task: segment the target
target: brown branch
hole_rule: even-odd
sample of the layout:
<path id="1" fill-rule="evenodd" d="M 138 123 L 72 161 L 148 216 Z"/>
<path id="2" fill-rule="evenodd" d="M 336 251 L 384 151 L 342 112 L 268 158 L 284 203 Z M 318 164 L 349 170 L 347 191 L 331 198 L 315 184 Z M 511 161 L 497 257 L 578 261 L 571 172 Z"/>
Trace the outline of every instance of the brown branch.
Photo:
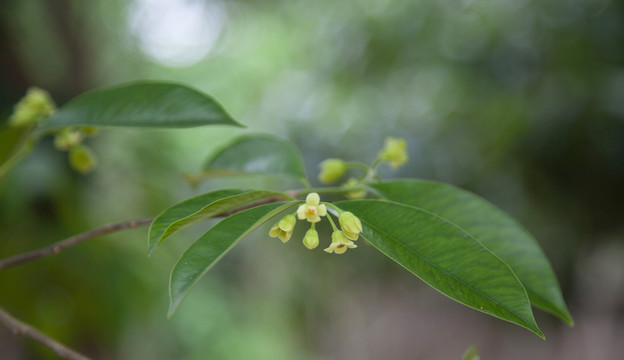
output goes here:
<path id="1" fill-rule="evenodd" d="M 91 359 L 69 348 L 44 334 L 29 325 L 18 320 L 13 317 L 0 307 L 0 320 L 14 335 L 18 335 L 30 338 L 42 344 L 57 354 L 60 358 L 70 360 L 89 360 Z"/>
<path id="2" fill-rule="evenodd" d="M 60 253 L 62 249 L 72 246 L 91 238 L 96 237 L 121 230 L 135 228 L 150 224 L 154 219 L 145 219 L 135 220 L 106 225 L 66 239 L 40 249 L 16 255 L 0 261 L 0 270 L 17 265 L 46 256 Z M 285 200 L 284 196 L 274 196 L 252 204 L 230 211 L 213 216 L 216 217 L 227 217 L 234 214 L 257 206 Z"/>
<path id="3" fill-rule="evenodd" d="M 84 233 L 68 238 L 46 247 L 26 253 L 16 255 L 0 261 L 0 270 L 42 257 L 60 253 L 63 249 L 77 244 L 88 239 L 121 230 L 135 228 L 147 225 L 151 223 L 153 219 L 140 219 L 107 225 L 93 229 Z"/>

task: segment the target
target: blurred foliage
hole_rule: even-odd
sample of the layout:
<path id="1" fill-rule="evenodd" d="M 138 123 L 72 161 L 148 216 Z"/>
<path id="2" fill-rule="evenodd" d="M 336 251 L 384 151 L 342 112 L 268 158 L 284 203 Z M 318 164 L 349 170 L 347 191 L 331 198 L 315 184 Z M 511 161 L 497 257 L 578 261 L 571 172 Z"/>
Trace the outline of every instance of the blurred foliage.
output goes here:
<path id="1" fill-rule="evenodd" d="M 624 281 L 619 281 L 622 263 L 624 158 L 624 3 L 610 0 L 446 0 L 442 1 L 376 0 L 339 1 L 97 0 L 6 0 L 0 14 L 0 125 L 8 118 L 13 106 L 32 84 L 47 90 L 59 105 L 89 88 L 136 79 L 162 79 L 186 82 L 215 96 L 236 119 L 253 130 L 275 133 L 293 139 L 304 155 L 309 178 L 314 183 L 319 162 L 331 156 L 370 163 L 386 136 L 401 136 L 407 139 L 410 162 L 398 175 L 446 181 L 479 193 L 513 215 L 536 235 L 559 275 L 573 314 L 592 308 L 613 318 L 622 319 Z M 149 259 L 145 257 L 146 230 L 134 230 L 85 243 L 55 256 L 0 273 L 1 306 L 57 338 L 97 357 L 137 359 L 196 358 L 243 359 L 374 358 L 380 343 L 364 337 L 340 337 L 366 325 L 366 318 L 345 316 L 339 305 L 345 302 L 357 309 L 367 309 L 376 293 L 411 294 L 419 289 L 418 281 L 400 273 L 398 266 L 367 250 L 340 260 L 307 253 L 299 246 L 283 246 L 262 233 L 240 244 L 201 285 L 171 321 L 166 321 L 168 272 L 179 253 L 197 233 L 181 234 Z M 86 176 L 76 174 L 48 138 L 0 184 L 0 257 L 42 246 L 105 223 L 155 215 L 178 200 L 221 186 L 232 186 L 230 180 L 208 182 L 195 189 L 186 184 L 183 174 L 200 170 L 209 152 L 242 130 L 212 129 L 170 131 L 107 130 L 88 142 L 99 158 L 98 170 Z M 0 344 L 9 359 L 52 358 L 46 350 L 0 331 Z M 471 339 L 409 354 L 421 356 L 455 357 L 477 340 Z M 503 349 L 479 344 L 483 358 L 515 358 Z M 602 300 L 598 301 L 589 274 L 599 274 L 613 286 L 599 288 Z M 393 343 L 400 335 L 382 341 L 405 351 L 411 344 Z M 259 179 L 255 186 L 280 186 Z M 559 334 L 553 324 L 545 334 Z M 536 350 L 548 346 L 531 341 Z M 356 348 L 368 344 L 368 353 Z"/>

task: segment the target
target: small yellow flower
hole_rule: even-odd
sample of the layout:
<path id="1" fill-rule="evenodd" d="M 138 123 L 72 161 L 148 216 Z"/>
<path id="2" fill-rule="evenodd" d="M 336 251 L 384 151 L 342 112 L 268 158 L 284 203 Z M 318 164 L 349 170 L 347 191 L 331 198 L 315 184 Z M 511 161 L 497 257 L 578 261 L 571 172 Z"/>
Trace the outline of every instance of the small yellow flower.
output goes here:
<path id="1" fill-rule="evenodd" d="M 292 213 L 283 217 L 280 221 L 273 225 L 269 233 L 270 237 L 279 237 L 283 243 L 287 242 L 291 237 L 293 232 L 296 221 L 296 219 Z"/>
<path id="2" fill-rule="evenodd" d="M 313 229 L 309 229 L 306 233 L 303 240 L 303 243 L 305 247 L 311 250 L 316 248 L 319 244 L 319 240 L 318 233 L 317 231 Z"/>
<path id="3" fill-rule="evenodd" d="M 342 231 L 337 230 L 332 233 L 332 242 L 328 248 L 324 249 L 325 252 L 331 253 L 342 254 L 346 252 L 348 248 L 356 248 L 357 246 L 350 240 L 345 237 Z"/>
<path id="4" fill-rule="evenodd" d="M 321 183 L 327 184 L 335 182 L 343 176 L 346 170 L 346 165 L 344 161 L 340 159 L 333 158 L 327 159 L 320 163 L 321 172 L 319 174 L 318 178 Z"/>
<path id="5" fill-rule="evenodd" d="M 325 216 L 327 213 L 326 205 L 322 204 L 319 205 L 320 201 L 320 196 L 316 193 L 309 193 L 306 198 L 306 203 L 298 207 L 297 214 L 298 219 L 303 220 L 305 219 L 311 223 L 315 223 L 321 221 L 320 217 Z"/>
<path id="6" fill-rule="evenodd" d="M 346 238 L 354 241 L 358 239 L 359 234 L 362 230 L 362 226 L 360 221 L 358 217 L 357 217 L 352 213 L 347 211 L 340 213 L 339 218 L 339 222 L 342 230 Z"/>
<path id="7" fill-rule="evenodd" d="M 406 151 L 407 146 L 405 140 L 401 138 L 396 138 L 388 137 L 385 141 L 385 147 L 381 150 L 379 154 L 379 158 L 381 161 L 388 162 L 392 168 L 396 169 L 405 164 L 408 160 L 408 155 Z"/>

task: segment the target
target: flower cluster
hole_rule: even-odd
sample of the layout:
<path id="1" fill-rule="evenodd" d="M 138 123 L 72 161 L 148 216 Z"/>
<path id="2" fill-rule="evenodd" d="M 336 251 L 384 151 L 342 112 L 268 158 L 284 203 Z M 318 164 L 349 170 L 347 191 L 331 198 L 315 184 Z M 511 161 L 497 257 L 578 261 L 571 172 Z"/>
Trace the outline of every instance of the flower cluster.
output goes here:
<path id="1" fill-rule="evenodd" d="M 285 243 L 291 238 L 297 219 L 309 222 L 311 227 L 306 233 L 303 239 L 304 246 L 309 249 L 315 249 L 319 244 L 319 238 L 318 233 L 315 229 L 315 224 L 321 221 L 321 217 L 327 217 L 333 229 L 331 245 L 323 250 L 329 253 L 341 254 L 345 253 L 348 248 L 354 248 L 358 247 L 354 243 L 358 238 L 362 228 L 360 220 L 352 213 L 347 211 L 343 211 L 330 204 L 321 203 L 320 196 L 316 193 L 311 193 L 307 195 L 305 203 L 299 206 L 296 212 L 285 216 L 279 221 L 273 225 L 269 233 L 271 237 L 278 238 Z M 333 207 L 339 214 L 338 218 L 341 230 L 338 229 L 331 217 L 327 213 L 327 205 Z"/>

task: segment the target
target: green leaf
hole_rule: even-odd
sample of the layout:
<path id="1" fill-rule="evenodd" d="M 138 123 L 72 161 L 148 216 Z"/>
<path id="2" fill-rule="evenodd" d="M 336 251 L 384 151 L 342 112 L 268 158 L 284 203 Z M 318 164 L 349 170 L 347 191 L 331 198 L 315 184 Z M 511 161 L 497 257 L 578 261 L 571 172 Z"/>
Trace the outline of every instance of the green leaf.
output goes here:
<path id="1" fill-rule="evenodd" d="M 170 282 L 170 305 L 168 316 L 170 317 L 190 290 L 207 271 L 241 239 L 270 219 L 295 204 L 292 202 L 286 203 L 281 202 L 258 206 L 232 215 L 224 219 L 211 228 L 185 251 L 175 265 L 171 273 Z"/>
<path id="2" fill-rule="evenodd" d="M 262 134 L 248 134 L 236 138 L 211 156 L 204 167 L 205 173 L 218 175 L 255 174 L 277 176 L 285 176 L 298 179 L 305 183 L 305 174 L 300 154 L 290 141 L 273 136 Z"/>
<path id="3" fill-rule="evenodd" d="M 224 125 L 243 126 L 238 123 L 211 97 L 196 90 L 180 84 L 143 81 L 94 90 L 83 94 L 75 98 L 63 106 L 48 119 L 41 124 L 40 130 L 69 126 L 111 126 L 165 128 L 183 128 L 207 125 Z"/>
<path id="4" fill-rule="evenodd" d="M 548 260 L 533 237 L 513 219 L 492 204 L 472 193 L 444 183 L 416 180 L 398 180 L 370 185 L 379 194 L 390 200 L 418 207 L 444 218 L 460 227 L 507 263 L 518 277 L 526 289 L 532 304 L 559 317 L 567 323 L 573 326 L 573 321 L 564 302 L 557 280 Z"/>
<path id="5" fill-rule="evenodd" d="M 506 263 L 492 253 L 459 227 L 433 214 L 418 208 L 394 202 L 375 200 L 338 201 L 335 205 L 342 209 L 350 211 L 360 218 L 363 228 L 361 235 L 380 251 L 445 295 L 463 304 L 483 312 L 524 327 L 543 338 L 542 333 L 535 322 L 525 289 Z"/>
<path id="6" fill-rule="evenodd" d="M 176 204 L 168 208 L 156 217 L 150 226 L 148 233 L 148 254 L 151 254 L 160 243 L 175 232 L 190 224 L 207 219 L 219 214 L 236 209 L 248 204 L 271 197 L 278 196 L 287 198 L 285 194 L 276 192 L 257 190 L 259 191 L 250 191 L 231 189 L 220 190 L 193 197 Z"/>

